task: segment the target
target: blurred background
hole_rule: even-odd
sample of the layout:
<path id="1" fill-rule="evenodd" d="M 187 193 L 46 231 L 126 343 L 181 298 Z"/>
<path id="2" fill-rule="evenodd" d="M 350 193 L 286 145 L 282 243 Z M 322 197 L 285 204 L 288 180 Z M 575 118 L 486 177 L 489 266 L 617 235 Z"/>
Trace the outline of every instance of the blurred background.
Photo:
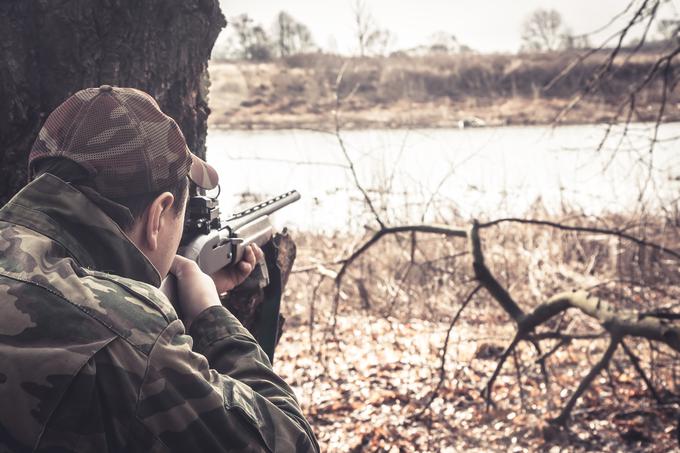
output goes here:
<path id="1" fill-rule="evenodd" d="M 226 176 L 221 196 L 224 206 L 237 207 L 296 188 L 304 199 L 279 214 L 279 224 L 290 228 L 299 250 L 281 310 L 287 320 L 277 352 L 276 370 L 292 383 L 325 451 L 666 451 L 678 447 L 677 332 L 679 279 L 680 99 L 677 55 L 680 51 L 680 2 L 667 0 L 471 1 L 392 2 L 385 0 L 255 2 L 221 1 L 228 24 L 218 37 L 210 60 L 208 159 Z M 581 289 L 610 305 L 607 313 L 591 300 L 570 300 L 570 306 L 527 327 L 526 314 L 536 314 L 557 293 Z M 640 322 L 650 322 L 651 330 L 640 333 Z"/>

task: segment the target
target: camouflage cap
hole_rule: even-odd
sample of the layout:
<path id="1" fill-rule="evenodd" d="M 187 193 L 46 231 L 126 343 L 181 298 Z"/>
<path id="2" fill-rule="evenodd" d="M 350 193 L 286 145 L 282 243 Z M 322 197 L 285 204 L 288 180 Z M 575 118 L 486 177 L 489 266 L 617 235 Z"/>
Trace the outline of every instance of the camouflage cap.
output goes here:
<path id="1" fill-rule="evenodd" d="M 62 157 L 74 161 L 89 172 L 94 188 L 106 197 L 117 198 L 159 191 L 172 186 L 186 176 L 203 189 L 212 189 L 218 185 L 218 174 L 214 168 L 190 152 L 183 135 L 175 121 L 161 111 L 156 101 L 149 95 L 137 89 L 113 87 L 109 85 L 103 85 L 98 88 L 88 88 L 75 93 L 50 114 L 35 141 L 29 156 L 29 175 L 33 176 L 33 163 L 45 157 Z"/>

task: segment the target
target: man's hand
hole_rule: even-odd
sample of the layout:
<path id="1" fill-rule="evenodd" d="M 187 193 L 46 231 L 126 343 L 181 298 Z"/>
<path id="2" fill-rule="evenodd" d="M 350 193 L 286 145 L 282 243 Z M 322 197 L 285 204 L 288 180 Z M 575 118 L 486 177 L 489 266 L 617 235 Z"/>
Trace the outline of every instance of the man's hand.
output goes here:
<path id="1" fill-rule="evenodd" d="M 234 266 L 222 269 L 211 276 L 204 273 L 195 262 L 176 254 L 169 272 L 175 275 L 177 282 L 177 297 L 182 319 L 188 331 L 191 323 L 201 312 L 208 308 L 221 305 L 219 294 L 229 291 L 240 284 L 250 275 L 258 261 L 264 260 L 264 254 L 257 245 L 253 244 L 246 247 L 242 260 Z"/>
<path id="2" fill-rule="evenodd" d="M 211 275 L 219 294 L 226 293 L 242 283 L 251 273 L 254 269 L 257 263 L 264 261 L 264 254 L 260 248 L 255 244 L 250 244 L 245 248 L 242 260 L 234 266 L 222 269 Z"/>
<path id="3" fill-rule="evenodd" d="M 170 271 L 176 278 L 176 292 L 178 308 L 188 332 L 191 323 L 201 312 L 208 308 L 221 305 L 215 284 L 209 276 L 201 271 L 197 263 L 179 255 L 176 255 L 171 265 Z"/>

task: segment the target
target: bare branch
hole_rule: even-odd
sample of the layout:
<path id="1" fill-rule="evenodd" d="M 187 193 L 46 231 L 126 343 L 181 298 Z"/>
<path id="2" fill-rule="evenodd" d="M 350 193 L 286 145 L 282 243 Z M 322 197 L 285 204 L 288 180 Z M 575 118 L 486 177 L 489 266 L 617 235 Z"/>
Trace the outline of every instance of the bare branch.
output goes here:
<path id="1" fill-rule="evenodd" d="M 527 224 L 545 226 L 562 230 L 600 234 L 610 236 L 615 236 L 658 251 L 671 256 L 676 259 L 680 260 L 680 253 L 666 247 L 631 235 L 622 231 L 595 227 L 585 227 L 570 225 L 566 225 L 551 221 L 534 219 L 512 218 L 502 218 L 479 224 L 479 228 L 482 229 L 498 225 L 502 223 L 512 223 Z"/>
<path id="2" fill-rule="evenodd" d="M 362 194 L 366 203 L 373 214 L 377 222 L 381 228 L 385 228 L 385 224 L 376 210 L 370 197 L 365 189 L 360 182 L 353 162 L 349 155 L 343 138 L 341 132 L 341 128 L 339 118 L 339 113 L 341 105 L 340 90 L 346 67 L 345 63 L 337 76 L 335 93 L 336 97 L 336 106 L 334 114 L 335 129 L 335 133 L 338 143 L 347 162 L 350 171 L 353 177 L 356 187 Z M 358 88 L 357 84 L 348 97 Z"/>
<path id="3" fill-rule="evenodd" d="M 496 367 L 492 375 L 488 381 L 483 392 L 484 397 L 487 404 L 487 409 L 493 403 L 492 398 L 492 391 L 494 383 L 502 368 L 507 359 L 514 350 L 519 343 L 524 337 L 523 333 L 519 329 L 509 346 L 505 349 L 503 353 L 499 359 Z"/>
<path id="4" fill-rule="evenodd" d="M 336 277 L 336 284 L 341 280 L 348 267 L 360 256 L 376 243 L 383 237 L 387 235 L 406 232 L 415 232 L 441 235 L 454 237 L 467 238 L 467 233 L 465 229 L 453 228 L 447 226 L 422 224 L 423 225 L 406 225 L 394 227 L 387 227 L 377 231 L 373 236 L 358 248 L 347 258 L 343 260 L 343 264 Z"/>
<path id="5" fill-rule="evenodd" d="M 621 344 L 624 351 L 629 358 L 633 366 L 636 370 L 645 383 L 648 389 L 652 396 L 660 405 L 664 402 L 660 397 L 653 384 L 642 368 L 640 364 L 640 360 L 630 349 L 622 339 Z"/>
<path id="6" fill-rule="evenodd" d="M 344 259 L 342 265 L 335 278 L 336 293 L 333 302 L 332 315 L 333 319 L 336 319 L 339 306 L 340 294 L 340 287 L 344 276 L 347 270 L 352 263 L 382 238 L 387 235 L 405 232 L 416 232 L 434 234 L 439 234 L 447 236 L 466 238 L 467 234 L 466 230 L 462 229 L 451 228 L 447 226 L 431 225 L 406 225 L 395 227 L 384 227 L 379 230 L 368 240 L 354 251 L 348 258 Z M 334 320 L 333 327 L 336 325 Z"/>
<path id="7" fill-rule="evenodd" d="M 606 39 L 597 47 L 586 52 L 564 68 L 561 72 L 545 85 L 544 91 L 548 91 L 555 85 L 570 73 L 581 63 L 593 55 L 603 50 L 611 40 L 618 36 L 619 38 L 617 45 L 613 49 L 604 65 L 600 67 L 584 90 L 587 92 L 591 90 L 600 79 L 604 76 L 606 72 L 603 68 L 610 67 L 616 57 L 620 51 L 622 46 L 623 40 L 633 26 L 643 18 L 643 13 L 649 0 L 645 0 L 639 9 L 637 9 L 633 17 L 622 29 L 615 32 Z M 635 2 L 632 0 L 626 8 L 617 18 L 622 16 L 628 12 Z M 564 110 L 559 115 L 560 118 L 565 114 Z M 610 24 L 617 20 L 613 19 Z"/>
<path id="8" fill-rule="evenodd" d="M 501 306 L 512 319 L 517 322 L 525 315 L 522 310 L 503 286 L 494 277 L 484 263 L 484 259 L 479 236 L 479 232 L 480 224 L 474 221 L 469 232 L 469 242 L 473 259 L 473 269 L 476 278 L 498 302 Z"/>
<path id="9" fill-rule="evenodd" d="M 414 419 L 418 419 L 427 411 L 438 394 L 439 390 L 443 384 L 446 375 L 445 370 L 446 357 L 448 350 L 449 341 L 452 330 L 464 310 L 473 298 L 476 293 L 483 287 L 480 284 L 471 291 L 465 299 L 452 319 L 449 325 L 440 356 L 439 381 L 431 393 L 430 396 L 420 411 L 419 411 L 411 417 Z"/>
<path id="10" fill-rule="evenodd" d="M 593 366 L 589 372 L 583 379 L 561 412 L 559 416 L 552 420 L 553 423 L 560 425 L 565 425 L 570 415 L 573 408 L 580 397 L 590 385 L 594 378 L 597 377 L 604 368 L 608 366 L 610 361 L 620 342 L 620 337 L 613 337 L 607 349 L 604 353 L 599 361 Z"/>

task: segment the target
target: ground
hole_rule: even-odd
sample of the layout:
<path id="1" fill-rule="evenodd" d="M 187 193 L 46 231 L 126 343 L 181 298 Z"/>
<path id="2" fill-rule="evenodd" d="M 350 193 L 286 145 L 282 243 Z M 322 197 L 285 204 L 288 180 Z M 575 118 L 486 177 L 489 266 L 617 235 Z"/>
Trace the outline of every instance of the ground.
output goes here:
<path id="1" fill-rule="evenodd" d="M 446 363 L 446 377 L 429 409 L 419 416 L 439 379 L 440 352 L 448 325 L 415 320 L 407 323 L 395 320 L 356 315 L 339 317 L 336 329 L 337 341 L 321 332 L 315 333 L 312 343 L 307 324 L 288 328 L 277 351 L 275 368 L 293 387 L 317 435 L 324 452 L 391 451 L 397 452 L 578 451 L 635 451 L 664 452 L 678 449 L 675 410 L 654 405 L 645 389 L 628 372 L 617 375 L 616 396 L 604 376 L 578 406 L 568 430 L 552 427 L 546 419 L 555 414 L 578 383 L 579 371 L 574 367 L 602 349 L 598 346 L 556 357 L 555 363 L 560 363 L 556 381 L 551 385 L 565 388 L 548 399 L 537 370 L 525 370 L 523 402 L 520 397 L 513 365 L 509 363 L 497 383 L 494 398 L 496 406 L 487 409 L 480 391 L 492 372 L 501 348 L 510 341 L 512 331 L 495 330 L 493 335 L 479 335 L 488 330 L 482 325 L 461 325 L 452 336 Z"/>
<path id="2" fill-rule="evenodd" d="M 462 240 L 419 236 L 411 265 L 399 246 L 409 235 L 385 239 L 352 264 L 340 288 L 333 281 L 344 243 L 350 251 L 362 240 L 297 234 L 298 257 L 283 298 L 282 313 L 288 318 L 275 356 L 275 370 L 291 384 L 313 426 L 324 452 L 575 451 L 680 451 L 678 439 L 678 366 L 677 353 L 665 346 L 629 336 L 625 341 L 650 379 L 661 402 L 657 401 L 622 349 L 618 349 L 608 369 L 600 374 L 577 402 L 566 427 L 551 423 L 607 346 L 607 335 L 595 320 L 574 310 L 540 329 L 574 334 L 587 333 L 598 335 L 555 348 L 558 342 L 543 342 L 548 380 L 546 384 L 535 349 L 525 342 L 505 364 L 493 388 L 491 405 L 486 403 L 483 390 L 515 332 L 515 324 L 484 289 L 463 310 L 444 344 L 453 318 L 475 284 Z M 483 244 L 492 270 L 525 310 L 554 293 L 573 287 L 590 287 L 620 310 L 647 307 L 677 307 L 676 267 L 671 260 L 638 256 L 640 249 L 601 237 L 513 225 L 484 233 Z M 661 232 L 668 242 L 677 239 L 671 228 Z M 645 230 L 654 238 L 650 223 Z M 621 217 L 609 219 L 622 225 Z"/>

